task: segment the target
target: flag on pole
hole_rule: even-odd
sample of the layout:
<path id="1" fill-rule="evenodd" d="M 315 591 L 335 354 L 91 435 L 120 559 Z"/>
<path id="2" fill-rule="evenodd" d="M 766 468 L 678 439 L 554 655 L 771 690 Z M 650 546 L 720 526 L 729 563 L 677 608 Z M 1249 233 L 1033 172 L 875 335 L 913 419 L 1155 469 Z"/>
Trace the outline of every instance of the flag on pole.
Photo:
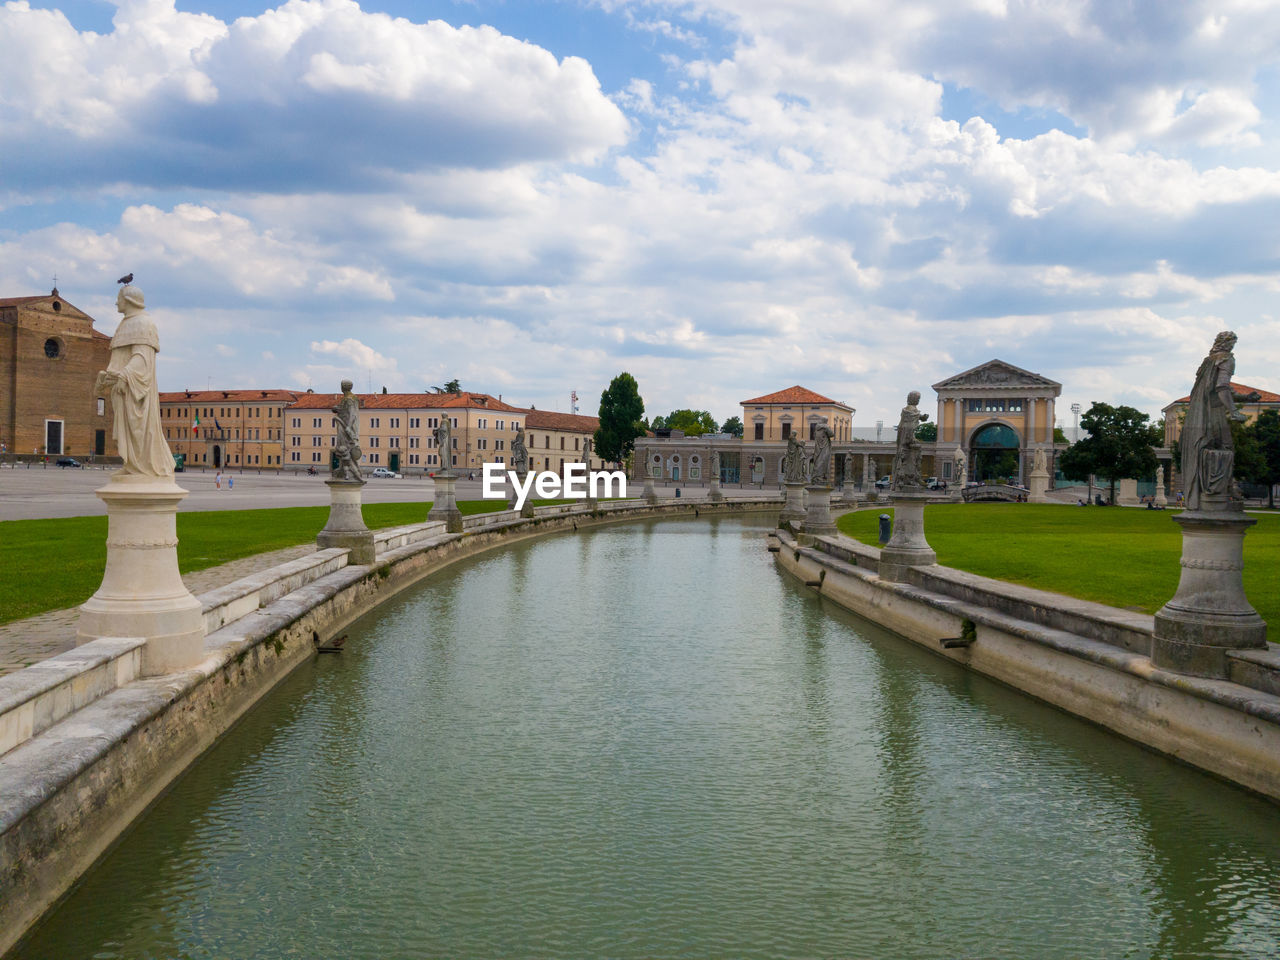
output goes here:
<path id="1" fill-rule="evenodd" d="M 198 429 L 200 422 L 199 416 L 197 411 L 192 426 L 192 431 L 193 435 L 198 435 Z"/>

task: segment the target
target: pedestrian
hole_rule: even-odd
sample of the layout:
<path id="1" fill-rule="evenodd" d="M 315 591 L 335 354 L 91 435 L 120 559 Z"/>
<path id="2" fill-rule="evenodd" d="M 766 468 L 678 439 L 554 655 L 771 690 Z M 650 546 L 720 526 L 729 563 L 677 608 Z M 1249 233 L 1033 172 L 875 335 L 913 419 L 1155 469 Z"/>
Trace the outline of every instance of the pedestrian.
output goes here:
<path id="1" fill-rule="evenodd" d="M 216 488 L 220 489 L 221 483 L 221 475 L 220 470 L 216 473 L 215 480 L 215 484 Z"/>
<path id="2" fill-rule="evenodd" d="M 229 489 L 233 489 L 234 483 L 234 477 L 229 475 L 228 479 L 228 483 Z"/>

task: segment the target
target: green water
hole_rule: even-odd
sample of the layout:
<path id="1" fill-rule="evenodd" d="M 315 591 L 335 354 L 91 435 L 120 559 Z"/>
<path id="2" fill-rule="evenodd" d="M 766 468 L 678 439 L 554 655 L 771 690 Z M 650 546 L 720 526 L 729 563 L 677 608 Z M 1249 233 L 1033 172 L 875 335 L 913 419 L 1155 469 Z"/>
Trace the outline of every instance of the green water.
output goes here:
<path id="1" fill-rule="evenodd" d="M 752 521 L 720 520 L 621 526 L 513 547 L 441 573 L 353 626 L 346 653 L 303 666 L 183 778 L 14 955 L 25 958 L 784 957 L 938 958 L 1274 957 L 1280 938 L 1280 809 L 1133 746 L 937 659 L 828 605 L 777 572 Z"/>

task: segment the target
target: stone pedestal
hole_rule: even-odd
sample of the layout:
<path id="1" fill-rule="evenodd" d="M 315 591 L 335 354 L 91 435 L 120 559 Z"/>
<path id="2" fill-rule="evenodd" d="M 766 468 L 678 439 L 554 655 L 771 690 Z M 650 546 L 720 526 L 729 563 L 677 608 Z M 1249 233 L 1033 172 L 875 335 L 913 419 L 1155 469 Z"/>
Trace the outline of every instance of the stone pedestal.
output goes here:
<path id="1" fill-rule="evenodd" d="M 646 474 L 644 481 L 643 498 L 646 503 L 652 505 L 657 503 L 657 496 L 653 478 L 651 475 Z"/>
<path id="2" fill-rule="evenodd" d="M 804 533 L 815 536 L 835 534 L 838 530 L 830 514 L 830 502 L 832 487 L 823 485 L 807 486 L 807 504 L 803 524 Z"/>
<path id="3" fill-rule="evenodd" d="M 719 476 L 711 478 L 708 496 L 711 502 L 722 502 L 724 499 Z"/>
<path id="4" fill-rule="evenodd" d="M 320 549 L 341 548 L 349 550 L 349 564 L 366 565 L 374 562 L 375 554 L 373 534 L 364 523 L 361 509 L 363 481 L 341 480 L 326 480 L 326 484 L 331 492 L 331 506 L 327 524 L 317 536 L 317 545 Z"/>
<path id="5" fill-rule="evenodd" d="M 1154 496 L 1154 506 L 1157 508 L 1163 508 L 1167 507 L 1168 501 L 1164 488 L 1163 477 L 1158 476 Z"/>
<path id="6" fill-rule="evenodd" d="M 462 522 L 462 515 L 457 506 L 455 497 L 456 477 L 450 472 L 434 476 L 434 488 L 433 505 L 428 514 L 427 520 L 445 522 L 447 533 L 461 533 L 463 529 Z M 530 506 L 529 500 L 525 506 Z"/>
<path id="7" fill-rule="evenodd" d="M 143 650 L 142 671 L 145 676 L 162 675 L 195 667 L 204 659 L 205 624 L 200 602 L 182 583 L 177 562 L 176 509 L 187 493 L 169 478 L 113 479 L 95 493 L 106 503 L 108 515 L 107 556 L 102 584 L 94 595 L 81 606 L 76 641 L 78 645 L 103 637 L 142 637 L 148 641 Z"/>
<path id="8" fill-rule="evenodd" d="M 784 482 L 785 500 L 780 516 L 780 523 L 790 521 L 803 521 L 806 517 L 804 494 L 805 486 L 803 482 Z"/>
<path id="9" fill-rule="evenodd" d="M 1028 485 L 1029 489 L 1028 502 L 1033 503 L 1048 503 L 1047 491 L 1049 486 L 1049 477 L 1047 472 L 1033 472 L 1029 476 Z"/>
<path id="10" fill-rule="evenodd" d="M 897 582 L 905 580 L 907 570 L 912 567 L 936 564 L 936 555 L 925 539 L 923 515 L 925 505 L 933 499 L 927 492 L 919 488 L 891 492 L 888 497 L 894 509 L 893 529 L 891 539 L 880 551 L 879 574 L 882 579 Z"/>
<path id="11" fill-rule="evenodd" d="M 1137 479 L 1119 479 L 1117 487 L 1117 504 L 1121 506 L 1140 506 L 1137 490 Z"/>
<path id="12" fill-rule="evenodd" d="M 1184 512 L 1171 518 L 1182 527 L 1183 539 L 1180 581 L 1174 598 L 1156 613 L 1152 645 L 1152 661 L 1158 666 L 1194 676 L 1220 678 L 1227 677 L 1227 651 L 1266 647 L 1266 624 L 1248 602 L 1243 589 L 1243 540 L 1247 528 L 1257 522 L 1235 509 Z"/>

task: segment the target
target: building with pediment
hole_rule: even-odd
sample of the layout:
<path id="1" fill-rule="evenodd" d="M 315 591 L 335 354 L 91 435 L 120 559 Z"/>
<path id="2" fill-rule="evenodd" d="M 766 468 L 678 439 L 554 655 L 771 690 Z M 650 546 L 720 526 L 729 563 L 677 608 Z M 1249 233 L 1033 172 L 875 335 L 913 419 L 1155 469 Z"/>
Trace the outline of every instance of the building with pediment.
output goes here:
<path id="1" fill-rule="evenodd" d="M 868 439 L 853 427 L 854 408 L 798 385 L 741 402 L 744 435 L 741 439 L 720 434 L 686 437 L 679 431 L 657 431 L 658 435 L 637 439 L 632 479 L 654 478 L 670 482 L 705 482 L 713 453 L 720 453 L 721 482 L 776 486 L 780 481 L 788 437 L 797 431 L 808 444 L 816 424 L 824 421 L 832 429 L 833 476 L 838 487 L 848 476 L 861 488 L 868 479 L 889 475 L 897 442 L 891 427 L 879 439 Z M 1043 449 L 1052 475 L 1054 456 L 1055 403 L 1062 391 L 1062 384 L 996 358 L 932 385 L 937 394 L 937 442 L 923 444 L 923 472 L 953 484 L 960 480 L 955 464 L 958 451 L 965 450 L 969 479 L 1012 478 L 1026 485 L 1036 449 Z M 905 399 L 909 384 L 900 391 Z"/>
<path id="2" fill-rule="evenodd" d="M 109 399 L 94 392 L 97 373 L 108 366 L 110 359 L 110 337 L 94 329 L 94 319 L 65 300 L 55 288 L 47 295 L 0 298 L 0 453 L 8 457 L 72 456 L 85 459 L 116 456 Z"/>
<path id="3" fill-rule="evenodd" d="M 1043 449 L 1052 476 L 1054 456 L 1055 403 L 1062 390 L 1061 383 L 998 359 L 994 359 L 933 384 L 937 397 L 937 436 L 936 457 L 953 460 L 957 451 L 964 449 L 972 479 L 1016 475 L 1024 485 L 1036 450 Z"/>

